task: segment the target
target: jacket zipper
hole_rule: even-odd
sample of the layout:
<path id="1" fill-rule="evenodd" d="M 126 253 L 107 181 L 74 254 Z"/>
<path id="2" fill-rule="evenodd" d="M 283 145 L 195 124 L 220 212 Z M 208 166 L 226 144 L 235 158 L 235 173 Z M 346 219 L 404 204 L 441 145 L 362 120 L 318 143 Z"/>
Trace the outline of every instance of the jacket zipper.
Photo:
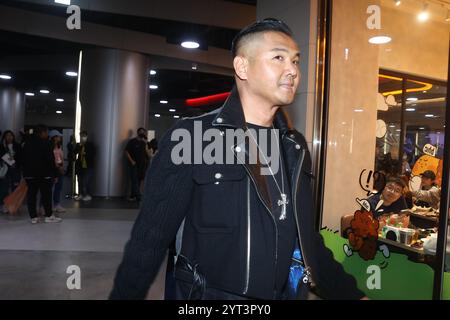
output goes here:
<path id="1" fill-rule="evenodd" d="M 250 266 L 251 241 L 251 231 L 250 206 L 250 178 L 248 178 L 247 181 L 247 254 L 246 277 L 245 288 L 243 294 L 247 294 L 249 286 Z"/>
<path id="2" fill-rule="evenodd" d="M 275 219 L 273 215 L 263 200 L 257 188 L 255 188 L 259 199 L 266 209 L 271 217 L 274 225 L 275 227 L 275 269 L 276 271 L 278 256 L 278 228 Z M 245 168 L 254 185 L 256 186 L 256 183 L 251 175 L 251 174 L 246 165 L 244 165 Z M 275 275 L 274 277 L 274 285 L 275 283 Z"/>
<path id="3" fill-rule="evenodd" d="M 294 209 L 294 214 L 296 223 L 299 242 L 302 258 L 303 256 L 303 264 L 305 277 L 304 275 L 303 279 L 303 283 L 307 284 L 310 280 L 310 268 L 307 263 L 305 252 L 303 249 L 301 238 L 299 225 L 297 213 L 297 206 L 296 195 L 298 191 L 298 183 L 300 176 L 301 171 L 301 167 L 302 167 L 305 155 L 305 152 L 303 148 L 302 150 L 302 154 L 296 168 L 296 176 L 295 180 L 294 191 L 292 195 L 293 199 Z M 288 138 L 290 140 L 297 144 L 298 143 L 293 140 Z"/>

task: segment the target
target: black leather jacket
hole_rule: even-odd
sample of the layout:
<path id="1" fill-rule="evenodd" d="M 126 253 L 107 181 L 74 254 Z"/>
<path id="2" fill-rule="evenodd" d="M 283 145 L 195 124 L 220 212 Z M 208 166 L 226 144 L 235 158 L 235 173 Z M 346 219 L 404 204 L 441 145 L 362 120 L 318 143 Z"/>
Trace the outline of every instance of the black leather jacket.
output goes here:
<path id="1" fill-rule="evenodd" d="M 117 272 L 111 299 L 131 299 L 144 298 L 148 289 L 156 274 L 169 244 L 173 240 L 182 221 L 185 219 L 181 255 L 175 273 L 177 280 L 190 285 L 199 285 L 190 293 L 210 287 L 241 296 L 255 298 L 272 299 L 280 296 L 274 294 L 274 270 L 271 265 L 259 266 L 252 264 L 252 253 L 257 243 L 251 243 L 249 232 L 268 232 L 263 230 L 250 230 L 249 213 L 253 204 L 248 201 L 250 192 L 256 192 L 257 197 L 253 197 L 265 205 L 269 216 L 271 206 L 266 180 L 267 176 L 261 175 L 260 164 L 172 164 L 171 153 L 177 143 L 170 138 L 175 129 L 183 129 L 192 134 L 201 126 L 201 134 L 212 127 L 224 131 L 228 129 L 246 129 L 246 124 L 238 93 L 235 88 L 223 107 L 211 113 L 195 118 L 186 118 L 179 121 L 162 140 L 160 148 L 152 163 L 147 175 L 142 209 L 133 228 L 131 238 L 126 246 L 123 260 Z M 365 295 L 357 289 L 355 279 L 347 274 L 324 245 L 322 237 L 315 231 L 311 186 L 312 178 L 310 154 L 304 137 L 297 131 L 289 129 L 283 113 L 278 111 L 273 125 L 280 130 L 288 178 L 290 178 L 295 220 L 301 249 L 309 280 L 313 280 L 322 296 L 331 299 L 358 299 Z M 272 231 L 267 234 L 267 260 L 276 262 L 277 232 L 274 220 Z M 185 298 L 204 298 L 201 293 Z"/>

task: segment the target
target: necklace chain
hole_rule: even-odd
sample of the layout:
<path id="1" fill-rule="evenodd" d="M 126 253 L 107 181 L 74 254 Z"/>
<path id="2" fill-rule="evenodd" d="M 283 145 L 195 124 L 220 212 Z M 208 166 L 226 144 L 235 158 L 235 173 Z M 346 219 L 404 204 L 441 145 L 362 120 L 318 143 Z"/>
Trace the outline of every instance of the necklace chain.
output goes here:
<path id="1" fill-rule="evenodd" d="M 251 132 L 252 131 L 249 131 L 250 135 L 256 144 L 258 151 L 263 157 L 265 161 L 265 163 L 268 167 L 274 181 L 280 193 L 281 200 L 278 200 L 277 204 L 282 207 L 282 211 L 281 215 L 279 219 L 281 220 L 285 220 L 287 216 L 286 207 L 289 201 L 287 200 L 287 196 L 284 191 L 285 190 L 284 179 L 283 167 L 281 155 L 281 150 L 280 145 L 278 141 L 279 138 L 277 134 L 275 134 L 279 157 L 280 161 L 282 188 L 280 188 L 274 173 L 269 162 L 264 153 L 261 149 L 257 141 Z M 275 129 L 273 125 L 272 123 L 272 127 L 275 132 Z"/>

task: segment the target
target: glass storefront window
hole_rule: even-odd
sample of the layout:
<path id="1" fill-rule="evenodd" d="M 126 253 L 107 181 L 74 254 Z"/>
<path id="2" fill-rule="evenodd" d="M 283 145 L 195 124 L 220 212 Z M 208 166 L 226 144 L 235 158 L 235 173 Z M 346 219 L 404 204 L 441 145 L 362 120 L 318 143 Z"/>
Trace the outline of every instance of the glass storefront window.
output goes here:
<path id="1" fill-rule="evenodd" d="M 327 117 L 326 148 L 324 156 L 324 184 L 322 210 L 322 233 L 327 245 L 348 272 L 354 275 L 360 288 L 372 299 L 432 299 L 433 285 L 435 269 L 436 241 L 438 229 L 440 189 L 442 184 L 448 63 L 449 57 L 449 23 L 444 19 L 450 6 L 422 1 L 402 1 L 398 7 L 393 1 L 335 0 L 328 2 L 332 5 L 330 55 L 326 113 Z M 428 21 L 419 20 L 418 15 L 427 2 Z"/>

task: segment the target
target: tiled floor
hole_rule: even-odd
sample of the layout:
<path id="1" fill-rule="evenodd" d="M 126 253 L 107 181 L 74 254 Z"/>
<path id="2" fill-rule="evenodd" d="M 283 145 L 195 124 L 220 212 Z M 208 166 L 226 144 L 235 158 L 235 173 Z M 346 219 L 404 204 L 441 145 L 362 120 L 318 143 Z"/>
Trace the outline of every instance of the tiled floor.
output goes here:
<path id="1" fill-rule="evenodd" d="M 91 203 L 92 207 L 87 203 L 76 203 L 66 198 L 63 205 L 68 209 L 67 213 L 61 214 L 63 219 L 62 223 L 47 224 L 43 223 L 32 225 L 29 221 L 26 208 L 22 208 L 19 215 L 13 217 L 2 215 L 0 221 L 0 299 L 107 299 L 112 287 L 113 279 L 117 268 L 121 260 L 124 246 L 129 237 L 132 226 L 138 212 L 137 205 L 123 200 L 96 200 Z M 68 290 L 67 281 L 71 275 L 66 272 L 70 265 L 79 266 L 81 271 L 81 290 Z M 165 273 L 161 272 L 148 294 L 148 299 L 162 299 L 164 292 L 164 280 Z M 165 269 L 164 262 L 161 270 Z"/>

